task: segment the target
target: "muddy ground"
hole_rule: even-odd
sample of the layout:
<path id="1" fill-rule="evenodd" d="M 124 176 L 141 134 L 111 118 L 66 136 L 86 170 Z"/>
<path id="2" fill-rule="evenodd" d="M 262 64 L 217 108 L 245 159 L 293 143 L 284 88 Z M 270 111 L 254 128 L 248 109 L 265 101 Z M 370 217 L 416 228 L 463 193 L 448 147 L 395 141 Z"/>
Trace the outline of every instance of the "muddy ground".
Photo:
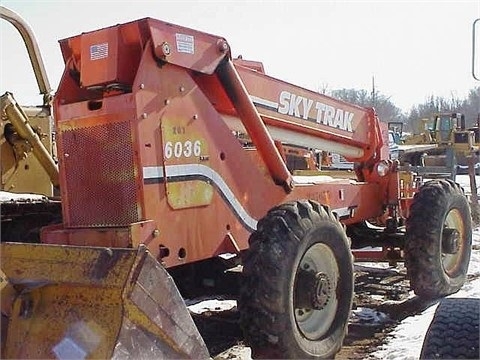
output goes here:
<path id="1" fill-rule="evenodd" d="M 353 312 L 349 322 L 348 333 L 341 351 L 337 354 L 336 359 L 367 359 L 385 340 L 389 333 L 399 322 L 408 317 L 420 313 L 436 301 L 426 301 L 412 295 L 403 265 L 381 269 L 358 264 L 355 268 L 355 290 L 354 309 L 365 308 L 369 311 Z M 235 308 L 227 311 L 208 311 L 200 315 L 192 314 L 195 321 L 204 339 L 212 357 L 219 360 L 232 359 L 250 359 L 250 353 L 243 343 L 243 338 L 239 323 L 239 315 Z"/>

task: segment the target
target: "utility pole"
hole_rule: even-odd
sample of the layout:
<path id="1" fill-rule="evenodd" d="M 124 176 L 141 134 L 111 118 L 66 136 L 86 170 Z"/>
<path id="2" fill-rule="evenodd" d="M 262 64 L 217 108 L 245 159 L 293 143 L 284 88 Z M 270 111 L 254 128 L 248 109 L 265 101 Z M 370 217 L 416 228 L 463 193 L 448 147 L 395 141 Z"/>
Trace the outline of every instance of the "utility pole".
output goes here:
<path id="1" fill-rule="evenodd" d="M 373 74 L 372 76 L 372 107 L 375 107 L 376 103 L 376 96 L 375 83 L 375 79 Z"/>

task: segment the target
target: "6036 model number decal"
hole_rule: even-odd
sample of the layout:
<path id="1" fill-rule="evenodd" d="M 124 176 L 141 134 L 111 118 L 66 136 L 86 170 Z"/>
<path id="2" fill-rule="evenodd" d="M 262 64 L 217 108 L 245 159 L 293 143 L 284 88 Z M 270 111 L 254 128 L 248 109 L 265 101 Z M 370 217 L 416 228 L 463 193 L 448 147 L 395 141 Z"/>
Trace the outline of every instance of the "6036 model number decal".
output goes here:
<path id="1" fill-rule="evenodd" d="M 177 142 L 168 141 L 165 143 L 164 150 L 164 156 L 166 159 L 175 158 L 180 158 L 182 157 L 189 158 L 193 156 L 197 157 L 201 155 L 202 145 L 200 140 L 187 140 L 185 141 L 175 141 Z"/>

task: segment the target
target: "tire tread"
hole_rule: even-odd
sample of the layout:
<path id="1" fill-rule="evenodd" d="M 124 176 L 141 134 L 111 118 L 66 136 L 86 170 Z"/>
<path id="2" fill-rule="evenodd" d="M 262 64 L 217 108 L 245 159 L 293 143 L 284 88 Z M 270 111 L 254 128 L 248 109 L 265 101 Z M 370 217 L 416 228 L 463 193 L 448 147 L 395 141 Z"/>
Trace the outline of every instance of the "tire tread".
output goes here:
<path id="1" fill-rule="evenodd" d="M 411 286 L 416 295 L 427 298 L 437 298 L 451 294 L 459 290 L 464 283 L 470 255 L 472 238 L 472 225 L 469 205 L 461 187 L 451 180 L 444 179 L 442 180 L 433 180 L 424 184 L 414 198 L 406 224 L 405 263 Z M 465 250 L 461 266 L 461 270 L 458 276 L 450 277 L 444 271 L 441 264 L 441 233 L 444 222 L 444 217 L 454 200 L 459 206 L 466 229 Z"/>
<path id="2" fill-rule="evenodd" d="M 251 347 L 253 358 L 314 358 L 314 356 L 300 352 L 293 339 L 287 335 L 291 329 L 290 319 L 287 311 L 286 296 L 282 296 L 290 264 L 296 256 L 298 247 L 304 237 L 314 224 L 325 222 L 332 224 L 344 233 L 342 226 L 327 207 L 322 206 L 312 201 L 305 200 L 283 204 L 272 209 L 268 213 L 257 225 L 257 230 L 251 236 L 249 240 L 250 248 L 245 255 L 243 263 L 244 267 L 238 305 L 241 326 L 244 332 L 247 344 Z M 340 348 L 347 329 L 348 313 L 345 320 L 345 325 L 338 344 L 332 350 L 327 357 L 333 357 Z M 340 265 L 353 267 L 350 253 L 350 264 L 346 263 Z M 348 249 L 348 242 L 345 234 L 343 239 Z M 353 275 L 350 305 L 353 297 Z"/>
<path id="3" fill-rule="evenodd" d="M 434 315 L 434 317 L 427 331 L 420 355 L 420 359 L 456 359 L 460 358 L 469 359 L 480 359 L 480 353 L 479 347 L 480 337 L 480 299 L 456 298 L 446 298 L 440 303 Z"/>

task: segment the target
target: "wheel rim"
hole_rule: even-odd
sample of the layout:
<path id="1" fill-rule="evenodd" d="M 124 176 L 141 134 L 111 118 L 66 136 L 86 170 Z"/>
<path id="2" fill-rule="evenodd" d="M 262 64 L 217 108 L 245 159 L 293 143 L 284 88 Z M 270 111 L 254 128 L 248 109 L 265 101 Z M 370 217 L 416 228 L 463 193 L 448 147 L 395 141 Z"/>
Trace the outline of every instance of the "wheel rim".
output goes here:
<path id="1" fill-rule="evenodd" d="M 450 232 L 455 231 L 457 234 L 458 242 L 458 246 L 457 250 L 453 253 L 445 251 L 442 244 L 442 259 L 441 259 L 444 270 L 449 276 L 454 276 L 462 262 L 462 256 L 464 248 L 465 234 L 465 229 L 462 217 L 460 211 L 457 209 L 453 209 L 447 214 L 444 225 L 444 229 L 442 233 L 442 237 L 447 235 L 447 229 L 449 233 Z"/>
<path id="2" fill-rule="evenodd" d="M 303 256 L 300 262 L 295 281 L 295 287 L 302 286 L 299 282 L 303 281 L 300 275 L 302 271 L 317 275 L 316 278 L 313 293 L 316 301 L 310 306 L 306 305 L 304 301 L 300 301 L 298 298 L 294 299 L 293 311 L 296 324 L 303 336 L 310 340 L 317 340 L 323 337 L 329 330 L 335 318 L 338 305 L 338 300 L 335 294 L 339 276 L 339 268 L 333 251 L 326 244 L 317 243 L 310 247 Z"/>

